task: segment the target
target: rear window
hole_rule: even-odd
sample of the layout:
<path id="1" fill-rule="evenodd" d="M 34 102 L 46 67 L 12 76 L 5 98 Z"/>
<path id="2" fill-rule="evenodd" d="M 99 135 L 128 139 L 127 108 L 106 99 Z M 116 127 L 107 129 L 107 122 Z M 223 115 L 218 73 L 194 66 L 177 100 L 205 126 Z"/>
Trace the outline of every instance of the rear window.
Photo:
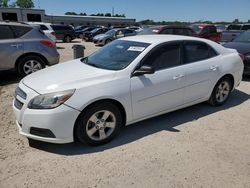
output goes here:
<path id="1" fill-rule="evenodd" d="M 14 32 L 16 38 L 17 38 L 21 37 L 33 29 L 31 27 L 19 26 L 11 26 L 11 27 Z"/>
<path id="2" fill-rule="evenodd" d="M 42 25 L 40 25 L 40 29 L 44 31 L 45 30 L 50 30 L 46 27 L 48 26 Z"/>
<path id="3" fill-rule="evenodd" d="M 241 25 L 229 25 L 227 28 L 227 30 L 241 30 Z"/>
<path id="4" fill-rule="evenodd" d="M 52 30 L 73 30 L 73 28 L 69 26 L 65 26 L 55 25 L 50 26 L 54 29 Z"/>
<path id="5" fill-rule="evenodd" d="M 14 38 L 14 34 L 10 28 L 9 26 L 1 25 L 0 26 L 0 40 L 3 39 L 13 39 Z"/>

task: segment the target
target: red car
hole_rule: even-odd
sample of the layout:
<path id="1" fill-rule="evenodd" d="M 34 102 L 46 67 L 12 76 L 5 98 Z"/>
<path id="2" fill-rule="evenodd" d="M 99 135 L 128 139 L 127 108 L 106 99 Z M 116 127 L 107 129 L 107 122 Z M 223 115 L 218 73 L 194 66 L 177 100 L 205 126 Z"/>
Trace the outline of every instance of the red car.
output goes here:
<path id="1" fill-rule="evenodd" d="M 198 23 L 200 24 L 194 24 L 190 25 L 190 29 L 191 28 L 196 32 L 197 36 L 198 37 L 208 39 L 213 41 L 219 43 L 221 38 L 221 34 L 217 32 L 217 28 L 214 25 L 202 23 Z"/>

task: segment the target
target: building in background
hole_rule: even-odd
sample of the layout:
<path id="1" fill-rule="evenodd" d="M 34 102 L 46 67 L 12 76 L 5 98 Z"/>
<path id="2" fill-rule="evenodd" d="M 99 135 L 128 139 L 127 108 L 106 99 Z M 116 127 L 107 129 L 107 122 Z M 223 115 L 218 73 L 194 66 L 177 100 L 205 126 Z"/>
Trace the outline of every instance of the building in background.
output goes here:
<path id="1" fill-rule="evenodd" d="M 93 25 L 114 26 L 127 26 L 134 25 L 136 21 L 135 19 L 131 19 L 118 17 L 113 17 L 91 16 L 83 16 L 61 15 L 47 15 L 45 14 L 45 10 L 41 9 L 36 9 L 16 8 L 0 8 L 0 21 L 7 21 L 28 22 L 46 22 L 54 24 L 73 25 L 73 26 L 84 25 Z"/>

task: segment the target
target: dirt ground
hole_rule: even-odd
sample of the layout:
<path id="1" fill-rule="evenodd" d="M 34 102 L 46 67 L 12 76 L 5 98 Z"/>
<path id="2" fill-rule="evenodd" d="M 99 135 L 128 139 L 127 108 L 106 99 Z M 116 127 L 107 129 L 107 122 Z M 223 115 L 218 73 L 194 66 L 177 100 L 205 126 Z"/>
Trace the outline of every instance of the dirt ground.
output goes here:
<path id="1" fill-rule="evenodd" d="M 27 139 L 19 135 L 15 123 L 15 119 L 12 110 L 12 102 L 15 89 L 19 80 L 13 72 L 0 72 L 0 188 L 18 187 L 79 187 L 83 188 L 92 187 L 105 187 L 109 188 L 126 187 L 150 188 L 155 187 L 202 187 L 233 188 L 250 187 L 250 84 L 250 78 L 245 78 L 238 89 L 233 92 L 229 100 L 225 106 L 216 108 L 205 104 L 201 104 L 138 123 L 122 129 L 119 135 L 109 144 L 99 147 L 91 147 L 75 143 L 63 145 L 59 145 L 37 142 L 29 146 Z M 58 43 L 62 61 L 73 59 L 71 48 L 73 44 Z M 87 48 L 85 54 L 89 54 L 97 49 L 92 43 L 84 43 Z"/>

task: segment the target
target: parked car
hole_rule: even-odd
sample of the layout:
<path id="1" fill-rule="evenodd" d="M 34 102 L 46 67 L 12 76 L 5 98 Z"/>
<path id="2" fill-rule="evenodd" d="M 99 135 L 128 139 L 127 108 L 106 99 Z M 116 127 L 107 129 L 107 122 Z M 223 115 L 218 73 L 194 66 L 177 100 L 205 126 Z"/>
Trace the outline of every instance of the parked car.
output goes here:
<path id="1" fill-rule="evenodd" d="M 247 24 L 232 24 L 228 25 L 227 29 L 225 30 L 241 30 L 245 31 L 250 29 L 250 24 L 249 23 Z"/>
<path id="2" fill-rule="evenodd" d="M 198 37 L 208 39 L 213 41 L 219 43 L 221 39 L 221 35 L 218 31 L 217 33 L 217 29 L 214 25 L 201 23 L 196 23 L 198 24 L 193 24 L 189 26 L 196 32 L 196 33 Z"/>
<path id="3" fill-rule="evenodd" d="M 89 26 L 83 25 L 79 26 L 78 26 L 74 28 L 75 31 L 82 30 L 88 27 Z"/>
<path id="4" fill-rule="evenodd" d="M 55 43 L 50 40 L 42 31 L 26 24 L 6 22 L 0 22 L 0 70 L 6 70 L 15 69 L 21 76 L 25 76 L 32 73 L 44 68 L 47 65 L 53 65 L 59 63 L 59 54 L 57 51 Z"/>
<path id="5" fill-rule="evenodd" d="M 132 27 L 128 27 L 127 29 L 131 29 L 136 31 L 138 33 L 142 31 L 143 29 L 140 27 L 134 26 L 130 26 Z"/>
<path id="6" fill-rule="evenodd" d="M 50 23 L 36 22 L 27 22 L 29 25 L 34 26 L 39 26 L 42 31 L 54 42 L 56 42 L 56 39 L 55 32 L 52 28 Z"/>
<path id="7" fill-rule="evenodd" d="M 32 139 L 48 142 L 59 143 L 67 143 L 76 140 L 93 145 L 98 145 L 106 143 L 113 139 L 123 125 L 127 125 L 162 114 L 206 101 L 215 106 L 223 105 L 228 99 L 232 90 L 238 86 L 242 78 L 243 63 L 237 51 L 232 49 L 228 49 L 212 41 L 193 37 L 170 35 L 142 35 L 140 36 L 128 37 L 116 40 L 88 57 L 71 61 L 40 71 L 29 76 L 19 83 L 13 105 L 17 124 L 20 134 Z"/>
<path id="8" fill-rule="evenodd" d="M 107 44 L 118 38 L 126 37 L 129 36 L 133 36 L 137 34 L 136 31 L 130 29 L 122 28 L 116 28 L 118 29 L 113 29 L 109 31 L 104 34 L 98 35 L 94 37 L 93 42 L 98 45 L 102 45 L 102 46 Z"/>
<path id="9" fill-rule="evenodd" d="M 92 27 L 88 27 L 81 30 L 78 30 L 75 32 L 78 39 L 79 38 L 84 39 L 85 35 L 85 33 L 89 32 L 97 28 L 101 28 L 96 26 L 90 26 Z"/>
<path id="10" fill-rule="evenodd" d="M 227 43 L 224 45 L 225 47 L 235 49 L 240 53 L 244 55 L 244 75 L 250 75 L 250 30 L 246 31 L 240 35 L 235 39 L 231 42 Z"/>
<path id="11" fill-rule="evenodd" d="M 228 42 L 231 42 L 232 41 L 240 35 L 245 31 L 249 29 L 250 29 L 250 24 L 232 24 L 228 26 L 226 30 L 222 32 L 221 37 L 221 43 L 224 44 Z"/>
<path id="12" fill-rule="evenodd" d="M 177 35 L 192 36 L 196 36 L 196 34 L 191 28 L 184 26 L 153 26 L 155 27 L 151 27 L 143 29 L 142 31 L 138 33 L 138 35 L 142 35 L 157 34 L 168 34 Z"/>
<path id="13" fill-rule="evenodd" d="M 62 40 L 64 42 L 69 43 L 76 38 L 75 32 L 73 28 L 71 26 L 61 25 L 51 25 L 51 26 L 55 32 L 57 40 Z"/>
<path id="14" fill-rule="evenodd" d="M 104 27 L 105 28 L 97 28 L 89 32 L 87 32 L 85 33 L 85 37 L 84 37 L 86 41 L 93 41 L 93 38 L 97 35 L 106 33 L 109 29 Z"/>

